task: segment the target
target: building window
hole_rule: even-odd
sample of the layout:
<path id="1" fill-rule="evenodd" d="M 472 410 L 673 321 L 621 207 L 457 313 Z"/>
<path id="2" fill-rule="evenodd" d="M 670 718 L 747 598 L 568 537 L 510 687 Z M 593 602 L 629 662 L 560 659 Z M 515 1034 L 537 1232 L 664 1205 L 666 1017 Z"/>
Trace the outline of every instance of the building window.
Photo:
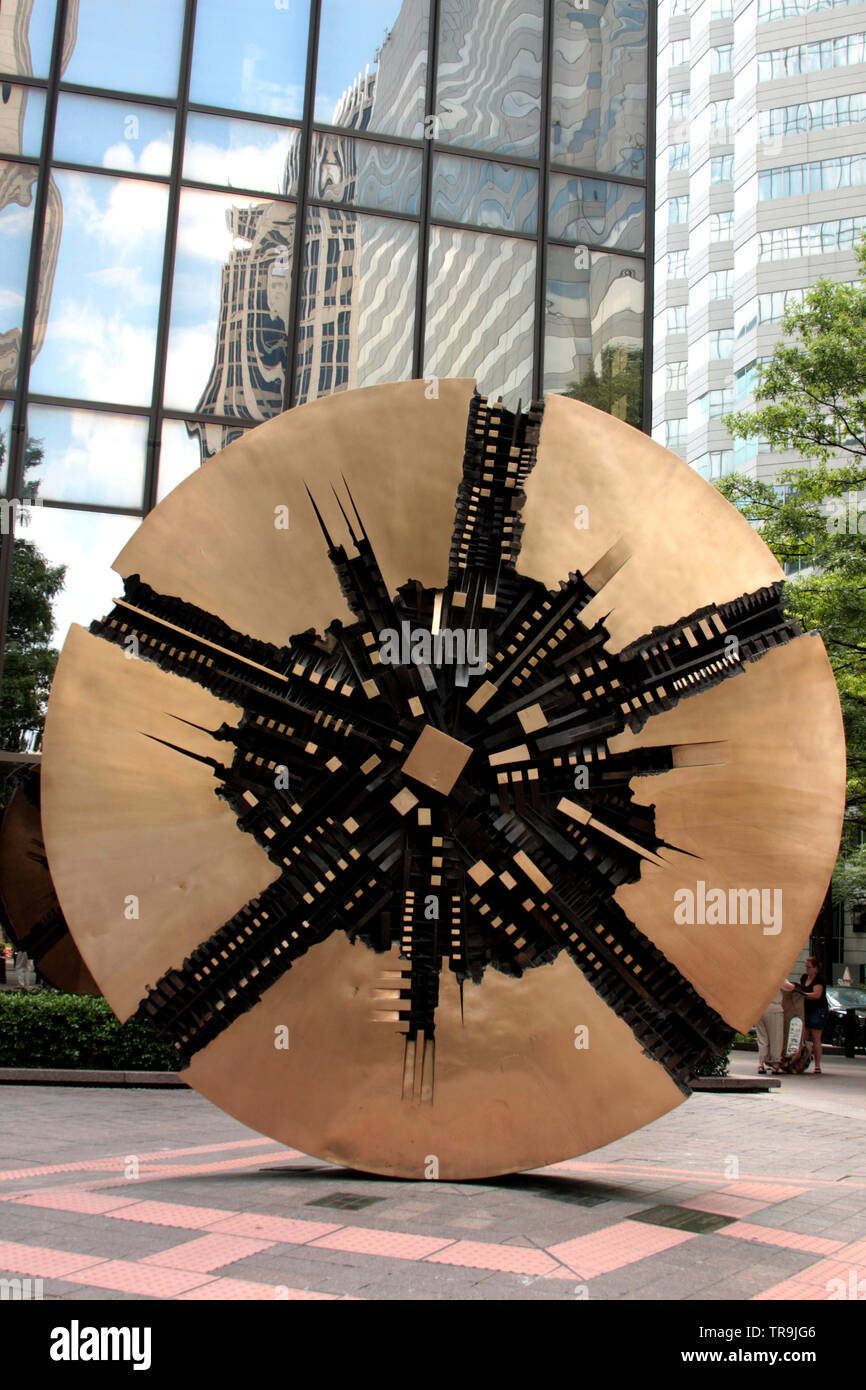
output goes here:
<path id="1" fill-rule="evenodd" d="M 682 333 L 687 331 L 687 305 L 679 305 L 677 306 L 671 306 L 667 309 L 666 322 L 666 330 L 669 334 Z"/>
<path id="2" fill-rule="evenodd" d="M 668 66 L 678 66 L 688 62 L 689 56 L 689 40 L 684 38 L 670 42 L 669 49 Z"/>
<path id="3" fill-rule="evenodd" d="M 690 95 L 689 91 L 681 91 L 669 93 L 670 117 L 673 120 L 682 119 L 688 117 L 689 113 L 689 103 Z"/>
<path id="4" fill-rule="evenodd" d="M 685 278 L 687 275 L 687 265 L 688 253 L 685 249 L 667 253 L 666 264 L 666 277 L 668 280 L 680 278 Z"/>
<path id="5" fill-rule="evenodd" d="M 759 113 L 759 137 L 764 140 L 795 133 L 807 133 L 813 130 L 826 129 L 866 120 L 866 92 L 770 109 Z"/>
<path id="6" fill-rule="evenodd" d="M 734 394 L 735 400 L 738 404 L 747 396 L 753 393 L 757 378 L 758 361 L 755 359 L 735 373 L 734 384 Z"/>
<path id="7" fill-rule="evenodd" d="M 711 159 L 711 183 L 727 182 L 733 180 L 733 154 L 728 154 L 723 156 L 716 156 Z"/>
<path id="8" fill-rule="evenodd" d="M 710 358 L 714 360 L 729 358 L 733 356 L 734 334 L 732 327 L 710 331 Z"/>
<path id="9" fill-rule="evenodd" d="M 757 439 L 738 439 L 734 440 L 732 471 L 738 472 L 743 471 L 744 466 L 759 455 L 766 455 L 773 452 L 765 438 L 758 437 Z"/>
<path id="10" fill-rule="evenodd" d="M 780 321 L 788 309 L 802 303 L 804 298 L 805 290 L 801 288 L 793 288 L 787 290 L 764 293 L 758 296 L 758 306 L 757 321 L 763 323 L 774 323 Z"/>
<path id="11" fill-rule="evenodd" d="M 692 466 L 704 477 L 711 481 L 715 480 L 731 472 L 733 467 L 733 450 L 725 450 L 711 451 L 699 457 Z"/>
<path id="12" fill-rule="evenodd" d="M 733 451 L 729 449 L 718 451 L 711 451 L 709 455 L 710 465 L 710 474 L 711 478 L 721 477 L 732 471 L 733 463 Z"/>
<path id="13" fill-rule="evenodd" d="M 732 44 L 710 48 L 710 71 L 712 75 L 727 73 L 732 71 Z"/>
<path id="14" fill-rule="evenodd" d="M 866 33 L 862 32 L 758 53 L 758 80 L 763 81 L 863 62 L 866 58 Z"/>
<path id="15" fill-rule="evenodd" d="M 866 155 L 852 155 L 807 163 L 784 166 L 763 171 L 759 175 L 759 200 L 766 200 L 794 196 L 806 193 L 832 191 L 843 188 L 862 185 L 866 180 Z"/>
<path id="16" fill-rule="evenodd" d="M 683 195 L 672 198 L 668 201 L 668 221 L 669 225 L 688 223 L 689 209 L 689 195 Z"/>
<path id="17" fill-rule="evenodd" d="M 685 390 L 687 385 L 687 376 L 688 364 L 685 360 L 680 362 L 668 363 L 666 369 L 666 391 L 672 391 Z"/>
<path id="18" fill-rule="evenodd" d="M 812 224 L 792 226 L 761 232 L 759 242 L 759 260 L 777 260 L 846 250 L 850 250 L 866 228 L 866 217 L 861 216 Z"/>
<path id="19" fill-rule="evenodd" d="M 710 242 L 716 242 L 733 239 L 733 211 L 710 213 Z"/>
<path id="20" fill-rule="evenodd" d="M 687 441 L 687 418 L 678 418 L 665 421 L 665 439 L 666 447 L 673 449 L 684 449 Z"/>
<path id="21" fill-rule="evenodd" d="M 733 391 L 729 388 L 723 388 L 708 391 L 698 398 L 696 403 L 698 415 L 703 422 L 720 418 L 729 413 L 733 405 Z"/>
<path id="22" fill-rule="evenodd" d="M 732 98 L 711 102 L 709 106 L 710 116 L 710 131 L 711 137 L 720 140 L 730 141 L 733 137 L 730 131 L 732 116 Z"/>
<path id="23" fill-rule="evenodd" d="M 710 19 L 724 19 L 731 18 L 733 14 L 732 0 L 712 0 L 710 14 Z"/>
<path id="24" fill-rule="evenodd" d="M 724 270 L 711 272 L 709 276 L 709 299 L 714 300 L 732 297 L 733 291 L 733 269 Z"/>
<path id="25" fill-rule="evenodd" d="M 670 13 L 671 17 L 684 16 L 689 15 L 690 11 L 689 4 L 691 0 L 670 0 Z"/>
<path id="26" fill-rule="evenodd" d="M 688 143 L 673 144 L 669 148 L 669 171 L 687 170 L 689 165 L 689 159 L 690 147 Z"/>
<path id="27" fill-rule="evenodd" d="M 801 17 L 823 9 L 847 6 L 858 0 L 758 0 L 758 23 L 769 22 L 780 19 Z"/>

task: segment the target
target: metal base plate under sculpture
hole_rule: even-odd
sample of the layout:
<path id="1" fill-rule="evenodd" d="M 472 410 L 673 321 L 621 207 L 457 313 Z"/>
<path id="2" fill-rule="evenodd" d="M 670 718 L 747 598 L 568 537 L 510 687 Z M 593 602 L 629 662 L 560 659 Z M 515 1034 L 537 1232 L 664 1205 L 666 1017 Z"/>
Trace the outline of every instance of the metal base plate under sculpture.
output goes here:
<path id="1" fill-rule="evenodd" d="M 43 829 L 55 886 L 81 953 L 118 1016 L 147 1016 L 174 1045 L 191 1085 L 243 1122 L 315 1156 L 382 1174 L 462 1180 L 538 1166 L 596 1148 L 656 1118 L 684 1100 L 696 1067 L 760 1014 L 797 956 L 822 902 L 839 841 L 844 791 L 844 739 L 834 679 L 820 638 L 799 634 L 782 612 L 780 567 L 744 518 L 674 455 L 619 421 L 562 396 L 511 414 L 463 381 L 440 381 L 433 401 L 421 381 L 349 392 L 305 405 L 259 427 L 180 485 L 144 522 L 114 564 L 125 590 L 110 615 L 66 639 L 51 698 L 43 751 Z"/>

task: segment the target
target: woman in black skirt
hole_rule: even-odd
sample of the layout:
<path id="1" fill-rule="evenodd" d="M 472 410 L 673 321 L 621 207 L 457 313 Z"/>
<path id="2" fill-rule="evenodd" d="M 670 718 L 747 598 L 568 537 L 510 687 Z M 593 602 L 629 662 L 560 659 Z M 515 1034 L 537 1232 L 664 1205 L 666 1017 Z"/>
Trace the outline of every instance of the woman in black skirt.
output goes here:
<path id="1" fill-rule="evenodd" d="M 814 1074 L 822 1075 L 822 1035 L 829 1022 L 829 1010 L 826 997 L 825 980 L 819 968 L 817 957 L 811 956 L 806 959 L 806 971 L 800 978 L 800 985 L 804 1000 L 805 1017 L 804 1024 L 807 1035 L 813 1042 Z"/>

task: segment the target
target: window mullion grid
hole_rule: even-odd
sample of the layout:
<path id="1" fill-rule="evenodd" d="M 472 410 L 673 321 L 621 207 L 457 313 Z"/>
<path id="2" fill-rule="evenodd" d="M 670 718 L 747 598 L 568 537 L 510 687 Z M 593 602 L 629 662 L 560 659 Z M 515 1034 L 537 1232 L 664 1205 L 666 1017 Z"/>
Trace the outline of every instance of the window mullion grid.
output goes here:
<path id="1" fill-rule="evenodd" d="M 145 513 L 153 509 L 157 503 L 158 482 L 167 358 L 178 225 L 182 170 L 183 164 L 190 79 L 195 28 L 197 0 L 187 0 L 181 49 L 177 107 L 176 111 L 171 175 L 169 186 L 164 256 L 151 408 L 150 433 L 147 450 L 143 505 Z"/>
<path id="2" fill-rule="evenodd" d="M 540 161 L 536 250 L 536 279 L 532 394 L 535 401 L 543 397 L 544 377 L 545 316 L 546 296 L 550 166 L 551 162 L 550 145 L 554 27 L 554 0 L 545 0 L 544 7 L 542 49 L 542 74 L 540 112 Z"/>
<path id="3" fill-rule="evenodd" d="M 424 119 L 424 146 L 422 154 L 422 174 L 417 247 L 416 292 L 412 374 L 413 378 L 422 378 L 424 369 L 426 323 L 426 309 L 431 223 L 432 182 L 437 114 L 440 0 L 430 0 L 430 8 L 427 53 L 427 74 Z"/>
<path id="4" fill-rule="evenodd" d="M 61 72 L 68 0 L 58 0 L 55 16 L 51 67 L 46 92 L 46 104 L 39 160 L 24 308 L 19 346 L 17 390 L 14 401 L 8 454 L 6 497 L 20 498 L 22 494 L 27 431 L 27 393 L 40 286 L 42 253 L 50 174 L 50 163 Z M 4 544 L 0 549 L 0 688 L 2 683 L 14 547 L 14 519 Z"/>
<path id="5" fill-rule="evenodd" d="M 286 339 L 286 363 L 283 396 L 283 409 L 293 406 L 296 397 L 298 345 L 300 322 L 300 305 L 303 277 L 308 206 L 309 174 L 312 150 L 322 0 L 312 0 L 308 36 L 306 82 L 300 141 L 298 153 L 298 190 Z"/>
<path id="6" fill-rule="evenodd" d="M 643 371 L 642 430 L 648 434 L 652 434 L 652 355 L 655 284 L 655 227 L 656 165 L 655 152 L 657 129 L 657 65 L 656 60 L 658 25 L 657 5 L 650 1 L 647 5 L 648 22 L 646 56 L 647 87 L 645 108 L 646 120 L 645 190 L 644 199 L 644 302 L 642 355 Z"/>

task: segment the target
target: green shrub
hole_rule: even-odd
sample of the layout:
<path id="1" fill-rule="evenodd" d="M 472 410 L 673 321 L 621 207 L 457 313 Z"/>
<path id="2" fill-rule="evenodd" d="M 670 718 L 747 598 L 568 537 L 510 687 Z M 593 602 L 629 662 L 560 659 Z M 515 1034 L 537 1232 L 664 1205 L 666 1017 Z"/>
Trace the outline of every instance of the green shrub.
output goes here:
<path id="1" fill-rule="evenodd" d="M 149 1023 L 132 1019 L 121 1025 L 103 998 L 41 990 L 30 992 L 0 991 L 0 1067 L 162 1071 L 176 1069 L 177 1062 L 170 1046 L 158 1038 Z"/>
<path id="2" fill-rule="evenodd" d="M 724 1051 L 715 1056 L 708 1059 L 695 1069 L 694 1075 L 702 1077 L 725 1077 L 729 1073 L 730 1053 L 733 1047 L 734 1040 L 733 1036 Z"/>

